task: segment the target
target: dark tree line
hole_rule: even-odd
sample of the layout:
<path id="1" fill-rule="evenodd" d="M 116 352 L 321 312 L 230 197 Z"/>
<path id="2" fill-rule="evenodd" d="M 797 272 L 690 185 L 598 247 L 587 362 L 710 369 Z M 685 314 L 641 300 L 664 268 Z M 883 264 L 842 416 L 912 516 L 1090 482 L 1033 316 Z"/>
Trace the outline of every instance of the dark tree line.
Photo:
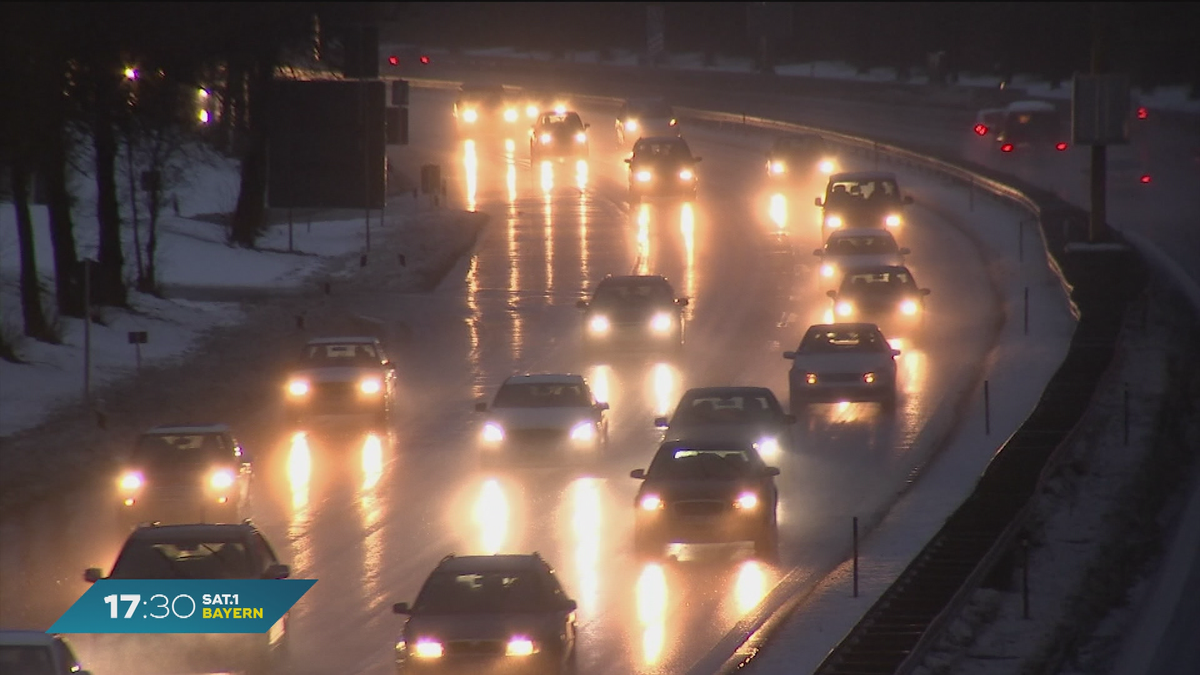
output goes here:
<path id="1" fill-rule="evenodd" d="M 228 236 L 233 244 L 252 247 L 266 226 L 268 116 L 273 80 L 280 66 L 297 58 L 316 58 L 314 44 L 337 44 L 342 19 L 370 21 L 375 18 L 370 3 L 111 3 L 33 2 L 0 4 L 0 176 L 4 176 L 16 216 L 20 261 L 20 292 L 24 335 L 53 343 L 58 337 L 51 314 L 43 304 L 31 207 L 36 192 L 45 202 L 53 251 L 54 307 L 56 316 L 83 317 L 85 286 L 92 305 L 127 306 L 129 298 L 126 237 L 132 229 L 137 261 L 136 289 L 153 293 L 157 286 L 154 262 L 157 215 L 166 203 L 164 179 L 156 171 L 198 131 L 196 96 L 202 91 L 220 101 L 205 139 L 241 161 L 240 189 Z M 69 175 L 86 158 L 84 169 L 96 185 L 96 264 L 86 266 L 79 257 Z M 135 222 L 144 214 L 150 231 L 143 247 L 141 228 L 122 221 L 124 213 Z M 134 174 L 137 162 L 156 170 L 151 180 Z M 0 341 L 0 357 L 14 359 L 13 347 Z M 140 202 L 139 188 L 149 195 L 145 203 Z M 85 285 L 84 269 L 92 270 Z M 120 174 L 123 161 L 129 176 Z"/>

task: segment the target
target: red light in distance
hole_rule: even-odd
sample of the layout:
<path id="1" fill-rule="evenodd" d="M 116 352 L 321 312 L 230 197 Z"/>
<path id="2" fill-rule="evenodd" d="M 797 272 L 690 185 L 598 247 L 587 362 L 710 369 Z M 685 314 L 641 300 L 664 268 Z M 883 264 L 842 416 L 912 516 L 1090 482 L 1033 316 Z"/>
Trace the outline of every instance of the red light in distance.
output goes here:
<path id="1" fill-rule="evenodd" d="M 1138 119 L 1144 120 L 1148 118 L 1148 108 L 1144 107 L 1138 107 L 1136 115 Z"/>
<path id="2" fill-rule="evenodd" d="M 1060 142 L 1056 144 L 1056 150 L 1061 151 L 1065 151 L 1068 147 L 1067 143 L 1063 142 Z"/>
<path id="3" fill-rule="evenodd" d="M 979 136 L 985 136 L 988 132 L 988 126 L 981 124 L 976 124 L 974 128 L 974 132 Z"/>
<path id="4" fill-rule="evenodd" d="M 397 66 L 399 62 L 399 60 L 397 56 L 393 55 L 388 57 L 388 63 L 393 66 Z"/>
<path id="5" fill-rule="evenodd" d="M 429 64 L 430 62 L 430 57 L 426 55 L 422 55 L 420 58 L 420 63 L 425 64 Z"/>
<path id="6" fill-rule="evenodd" d="M 1013 144 L 1007 143 L 1001 145 L 1000 150 L 1005 153 L 1012 152 L 1014 148 Z"/>
<path id="7" fill-rule="evenodd" d="M 1151 177 L 1149 174 L 1145 174 L 1141 176 L 1140 181 L 1143 184 L 1147 184 L 1151 183 Z"/>

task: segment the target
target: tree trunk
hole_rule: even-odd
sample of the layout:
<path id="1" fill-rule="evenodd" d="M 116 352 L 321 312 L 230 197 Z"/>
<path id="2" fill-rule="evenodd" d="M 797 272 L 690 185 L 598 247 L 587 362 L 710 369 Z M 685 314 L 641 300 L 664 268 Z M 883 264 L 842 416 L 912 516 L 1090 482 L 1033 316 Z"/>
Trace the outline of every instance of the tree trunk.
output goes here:
<path id="1" fill-rule="evenodd" d="M 144 291 L 145 275 L 140 237 L 140 224 L 138 204 L 135 155 L 132 137 L 132 133 L 125 139 L 127 176 L 129 191 L 129 206 L 132 224 L 132 232 L 136 271 L 135 286 L 139 291 Z"/>
<path id="2" fill-rule="evenodd" d="M 260 62 L 250 72 L 248 102 L 253 108 L 249 115 L 249 131 L 242 159 L 240 189 L 230 235 L 233 242 L 239 246 L 252 247 L 265 228 L 265 203 L 267 183 L 267 153 L 268 143 L 267 116 L 273 67 L 272 63 Z"/>
<path id="3" fill-rule="evenodd" d="M 127 306 L 127 290 L 123 275 L 123 255 L 120 229 L 121 223 L 117 193 L 116 160 L 118 149 L 110 106 L 116 97 L 117 86 L 114 77 L 100 69 L 96 74 L 93 126 L 98 207 L 99 239 L 97 286 L 95 296 L 98 303 L 113 306 Z"/>
<path id="4" fill-rule="evenodd" d="M 159 212 L 162 209 L 160 187 L 156 181 L 151 187 L 149 198 L 148 232 L 146 248 L 145 288 L 141 289 L 148 293 L 157 293 L 156 267 L 155 263 L 157 244 L 157 228 Z"/>
<path id="5" fill-rule="evenodd" d="M 74 234 L 74 226 L 71 213 L 72 201 L 67 178 L 67 160 L 66 131 L 60 124 L 48 135 L 43 170 L 46 175 L 49 223 L 54 260 L 56 285 L 56 302 L 59 315 L 82 318 L 84 314 L 84 309 L 81 271 Z"/>
<path id="6" fill-rule="evenodd" d="M 23 159 L 16 159 L 11 171 L 13 201 L 16 212 L 20 263 L 20 293 L 25 335 L 38 340 L 49 342 L 57 342 L 51 332 L 41 303 L 40 286 L 37 270 L 32 220 L 29 205 L 29 170 Z"/>
<path id="7" fill-rule="evenodd" d="M 241 60 L 234 58 L 228 65 L 224 95 L 221 100 L 219 141 L 226 152 L 234 152 L 244 111 L 244 95 L 246 70 Z"/>

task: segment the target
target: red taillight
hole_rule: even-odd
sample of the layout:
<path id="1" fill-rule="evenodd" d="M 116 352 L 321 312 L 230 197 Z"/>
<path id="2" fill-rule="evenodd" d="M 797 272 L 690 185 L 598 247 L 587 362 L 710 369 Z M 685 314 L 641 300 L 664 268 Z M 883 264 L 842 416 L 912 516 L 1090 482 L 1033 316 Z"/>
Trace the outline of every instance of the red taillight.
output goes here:
<path id="1" fill-rule="evenodd" d="M 1001 145 L 1000 150 L 1006 153 L 1014 151 L 1014 145 L 1010 143 L 1006 143 Z"/>
<path id="2" fill-rule="evenodd" d="M 397 66 L 399 62 L 399 60 L 397 56 L 393 55 L 388 57 L 388 63 L 393 66 Z"/>
<path id="3" fill-rule="evenodd" d="M 426 55 L 422 55 L 420 58 L 420 63 L 425 64 L 429 64 L 430 62 L 430 57 Z"/>
<path id="4" fill-rule="evenodd" d="M 974 128 L 974 132 L 979 136 L 983 136 L 987 135 L 988 131 L 988 127 L 983 124 L 976 124 Z"/>
<path id="5" fill-rule="evenodd" d="M 1143 184 L 1147 184 L 1151 183 L 1151 177 L 1149 174 L 1145 174 L 1141 176 L 1140 181 Z"/>
<path id="6" fill-rule="evenodd" d="M 1056 150 L 1061 151 L 1065 151 L 1068 147 L 1067 143 L 1063 142 L 1060 142 L 1056 144 Z"/>
<path id="7" fill-rule="evenodd" d="M 1137 108 L 1137 118 L 1143 120 L 1148 118 L 1148 109 L 1143 106 Z"/>

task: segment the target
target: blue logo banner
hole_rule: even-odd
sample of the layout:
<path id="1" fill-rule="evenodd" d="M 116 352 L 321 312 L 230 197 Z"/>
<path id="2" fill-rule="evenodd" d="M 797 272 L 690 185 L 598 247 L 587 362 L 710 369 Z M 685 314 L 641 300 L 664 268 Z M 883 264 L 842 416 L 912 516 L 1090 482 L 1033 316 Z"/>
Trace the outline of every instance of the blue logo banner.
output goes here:
<path id="1" fill-rule="evenodd" d="M 266 633 L 315 584 L 316 580 L 283 579 L 251 580 L 244 579 L 164 580 L 102 579 L 95 582 L 63 615 L 47 632 L 75 634 L 149 634 Z"/>

